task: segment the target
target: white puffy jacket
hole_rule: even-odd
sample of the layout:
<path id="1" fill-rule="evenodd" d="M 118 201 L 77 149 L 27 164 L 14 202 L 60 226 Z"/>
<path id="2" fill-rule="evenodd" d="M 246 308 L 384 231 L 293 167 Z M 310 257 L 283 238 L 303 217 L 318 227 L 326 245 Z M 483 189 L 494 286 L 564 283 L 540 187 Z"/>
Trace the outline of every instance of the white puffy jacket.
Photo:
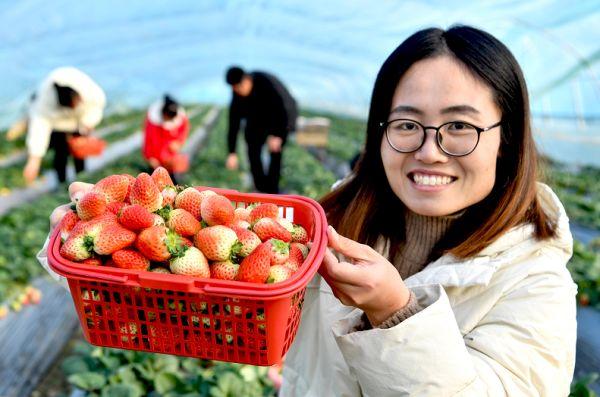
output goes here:
<path id="1" fill-rule="evenodd" d="M 461 261 L 448 254 L 429 264 L 421 271 L 405 280 L 406 285 L 415 293 L 423 310 L 391 328 L 351 332 L 360 321 L 362 310 L 342 305 L 334 296 L 325 281 L 318 274 L 307 287 L 299 331 L 286 359 L 280 396 L 361 396 L 567 396 L 574 369 L 576 337 L 576 287 L 565 265 L 572 255 L 572 238 L 564 208 L 549 187 L 538 183 L 538 195 L 545 212 L 558 221 L 558 236 L 542 242 L 534 240 L 532 224 L 514 228 L 473 258 Z"/>

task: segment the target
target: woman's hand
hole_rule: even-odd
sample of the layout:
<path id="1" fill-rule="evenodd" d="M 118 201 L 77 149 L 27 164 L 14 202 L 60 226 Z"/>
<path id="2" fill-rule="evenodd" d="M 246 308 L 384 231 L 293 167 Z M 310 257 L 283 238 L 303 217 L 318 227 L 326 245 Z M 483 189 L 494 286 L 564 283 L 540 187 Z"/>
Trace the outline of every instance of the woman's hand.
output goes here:
<path id="1" fill-rule="evenodd" d="M 60 206 L 54 209 L 50 216 L 50 233 L 58 225 L 66 213 L 71 210 L 71 205 L 79 200 L 84 194 L 88 192 L 92 189 L 94 185 L 89 183 L 79 182 L 76 181 L 70 184 L 69 188 L 69 192 L 71 203 Z"/>
<path id="2" fill-rule="evenodd" d="M 339 261 L 331 250 L 327 250 L 320 272 L 332 289 L 333 293 L 344 305 L 357 307 L 363 310 L 373 326 L 377 326 L 406 305 L 409 301 L 410 291 L 403 282 L 396 268 L 386 259 L 370 247 L 339 235 L 332 226 L 328 227 L 329 247 L 346 257 L 349 262 Z"/>
<path id="3" fill-rule="evenodd" d="M 23 176 L 27 184 L 31 184 L 38 177 L 41 165 L 42 159 L 41 157 L 30 156 L 27 161 L 25 166 L 23 170 Z"/>
<path id="4" fill-rule="evenodd" d="M 267 140 L 267 144 L 270 152 L 275 153 L 281 152 L 281 149 L 283 144 L 283 140 L 281 137 L 275 136 L 268 136 Z"/>

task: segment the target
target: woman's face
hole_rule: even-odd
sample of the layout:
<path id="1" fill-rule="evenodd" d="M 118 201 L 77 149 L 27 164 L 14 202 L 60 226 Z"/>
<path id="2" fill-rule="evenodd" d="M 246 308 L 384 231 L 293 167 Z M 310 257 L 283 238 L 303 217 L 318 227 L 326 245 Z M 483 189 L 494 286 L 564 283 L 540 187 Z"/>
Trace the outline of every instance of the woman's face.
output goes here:
<path id="1" fill-rule="evenodd" d="M 479 143 L 473 152 L 463 157 L 452 157 L 445 154 L 436 144 L 435 131 L 431 129 L 426 130 L 427 137 L 422 147 L 414 153 L 399 153 L 390 146 L 384 134 L 381 144 L 381 155 L 387 179 L 393 191 L 406 206 L 415 213 L 427 216 L 442 216 L 452 214 L 483 200 L 491 191 L 495 183 L 496 164 L 500 143 L 500 126 L 481 133 Z M 474 76 L 456 60 L 449 56 L 439 56 L 416 62 L 402 77 L 395 90 L 388 120 L 403 118 L 415 120 L 426 126 L 437 126 L 452 121 L 462 121 L 484 129 L 498 122 L 502 116 L 500 110 L 493 100 L 492 91 L 486 84 Z"/>

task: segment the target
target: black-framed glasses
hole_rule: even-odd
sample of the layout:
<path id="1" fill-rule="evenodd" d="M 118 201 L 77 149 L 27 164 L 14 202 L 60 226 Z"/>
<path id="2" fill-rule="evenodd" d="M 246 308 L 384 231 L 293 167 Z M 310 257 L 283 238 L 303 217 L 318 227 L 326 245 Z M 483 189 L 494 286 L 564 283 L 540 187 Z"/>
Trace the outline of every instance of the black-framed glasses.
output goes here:
<path id="1" fill-rule="evenodd" d="M 425 126 L 418 122 L 410 119 L 396 119 L 380 123 L 380 127 L 385 129 L 386 140 L 395 151 L 402 153 L 411 153 L 417 151 L 424 145 L 426 138 L 426 130 L 431 129 L 436 131 L 436 142 L 439 148 L 447 155 L 455 157 L 465 156 L 473 152 L 477 146 L 480 138 L 481 133 L 492 129 L 501 125 L 502 120 L 488 127 L 484 128 L 478 127 L 466 122 L 460 121 L 453 121 L 445 123 L 437 127 L 429 126 Z"/>

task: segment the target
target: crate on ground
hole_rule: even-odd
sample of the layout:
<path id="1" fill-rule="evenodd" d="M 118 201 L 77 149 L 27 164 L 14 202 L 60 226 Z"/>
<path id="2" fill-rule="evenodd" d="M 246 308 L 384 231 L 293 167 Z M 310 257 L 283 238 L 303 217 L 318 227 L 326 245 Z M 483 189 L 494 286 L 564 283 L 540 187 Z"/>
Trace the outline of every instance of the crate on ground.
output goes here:
<path id="1" fill-rule="evenodd" d="M 322 147 L 326 147 L 328 142 L 328 135 L 330 124 L 330 119 L 323 117 L 306 117 L 300 116 L 297 120 L 296 129 L 297 127 L 296 136 L 296 143 L 301 146 Z"/>
<path id="2" fill-rule="evenodd" d="M 74 303 L 85 338 L 94 345 L 259 365 L 272 365 L 280 362 L 294 339 L 299 323 L 306 286 L 318 270 L 323 258 L 327 244 L 326 231 L 327 223 L 322 207 L 314 200 L 300 196 L 241 193 L 237 191 L 209 188 L 227 197 L 238 207 L 245 207 L 256 202 L 270 202 L 278 205 L 282 216 L 305 227 L 313 244 L 303 264 L 290 279 L 274 284 L 258 284 L 166 274 L 106 267 L 93 267 L 63 259 L 59 253 L 61 241 L 59 228 L 52 234 L 48 252 L 48 261 L 53 270 L 67 278 Z"/>

